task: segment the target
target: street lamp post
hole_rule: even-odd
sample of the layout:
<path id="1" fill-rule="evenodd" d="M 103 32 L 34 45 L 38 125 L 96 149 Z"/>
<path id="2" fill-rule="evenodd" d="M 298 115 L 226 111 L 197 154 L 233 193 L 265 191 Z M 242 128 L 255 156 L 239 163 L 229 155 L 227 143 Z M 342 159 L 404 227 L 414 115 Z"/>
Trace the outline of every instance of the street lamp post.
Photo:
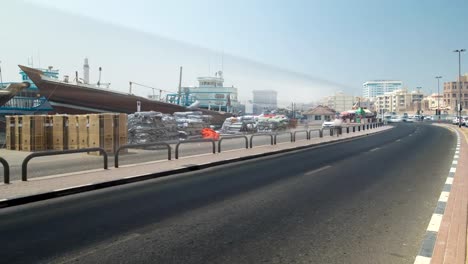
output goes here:
<path id="1" fill-rule="evenodd" d="M 437 100 L 438 98 L 437 110 L 438 120 L 440 121 L 440 94 L 440 78 L 441 80 L 442 76 L 436 76 L 435 78 L 437 79 L 438 85 L 438 92 L 437 97 L 438 95 Z"/>
<path id="2" fill-rule="evenodd" d="M 459 56 L 459 71 L 458 78 L 459 92 L 459 96 L 457 109 L 458 119 L 459 128 L 461 128 L 461 120 L 462 102 L 462 95 L 461 90 L 462 92 L 461 81 L 461 53 L 467 51 L 464 49 L 460 49 L 458 50 L 454 50 L 454 52 L 457 52 Z"/>
<path id="3" fill-rule="evenodd" d="M 418 115 L 422 115 L 422 101 L 420 100 L 418 100 Z M 418 96 L 419 98 L 419 94 L 422 88 L 423 87 L 415 87 L 417 88 Z M 410 99 L 413 101 L 413 98 Z"/>

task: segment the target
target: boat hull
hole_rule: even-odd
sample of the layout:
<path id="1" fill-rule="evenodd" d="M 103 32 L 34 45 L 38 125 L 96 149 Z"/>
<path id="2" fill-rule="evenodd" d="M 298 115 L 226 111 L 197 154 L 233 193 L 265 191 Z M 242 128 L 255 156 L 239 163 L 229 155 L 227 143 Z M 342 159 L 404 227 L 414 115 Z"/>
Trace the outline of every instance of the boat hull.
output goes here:
<path id="1" fill-rule="evenodd" d="M 189 111 L 186 107 L 169 103 L 151 100 L 146 98 L 105 89 L 90 88 L 79 84 L 66 83 L 43 78 L 42 71 L 29 67 L 18 65 L 23 70 L 39 89 L 41 95 L 48 99 L 54 109 L 53 113 L 66 114 L 80 114 L 106 112 L 115 112 L 128 114 L 137 112 L 137 104 L 140 103 L 140 111 L 155 111 L 170 114 L 177 112 Z M 230 114 L 217 112 L 204 109 L 195 109 L 207 114 L 213 115 L 213 124 L 221 124 Z"/>

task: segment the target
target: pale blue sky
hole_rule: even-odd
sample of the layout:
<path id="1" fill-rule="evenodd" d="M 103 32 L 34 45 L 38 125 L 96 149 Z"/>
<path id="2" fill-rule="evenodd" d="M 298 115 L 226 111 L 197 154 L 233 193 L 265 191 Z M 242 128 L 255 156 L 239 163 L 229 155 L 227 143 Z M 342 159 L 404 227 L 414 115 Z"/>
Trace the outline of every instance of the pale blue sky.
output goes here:
<path id="1" fill-rule="evenodd" d="M 197 75 L 205 75 L 219 68 L 221 53 L 225 53 L 225 74 L 227 83 L 237 86 L 241 91 L 241 97 L 248 98 L 252 89 L 273 88 L 278 90 L 285 100 L 309 101 L 340 90 L 360 96 L 362 82 L 372 79 L 400 79 L 411 89 L 421 85 L 428 92 L 436 87 L 435 75 L 444 75 L 444 80 L 455 79 L 457 72 L 457 57 L 451 50 L 458 48 L 468 48 L 468 1 L 458 0 L 450 1 L 420 0 L 366 1 L 362 0 L 296 1 L 249 1 L 245 0 L 225 1 L 204 0 L 192 1 L 173 0 L 169 1 L 51 0 L 29 0 L 25 3 L 8 3 L 10 18 L 24 14 L 44 27 L 24 28 L 24 21 L 8 24 L 6 32 L 22 31 L 36 37 L 27 44 L 17 45 L 8 45 L 9 55 L 0 55 L 4 71 L 8 60 L 8 66 L 24 62 L 27 56 L 22 49 L 35 53 L 40 49 L 42 60 L 68 71 L 81 67 L 82 57 L 89 56 L 91 64 L 111 64 L 104 67 L 111 81 L 122 89 L 130 77 L 167 89 L 171 85 L 175 87 L 177 82 L 177 65 L 184 65 L 184 80 L 187 85 L 193 85 Z M 63 35 L 77 34 L 65 40 L 51 41 L 52 34 Z M 151 80 L 143 66 L 154 68 Z M 468 73 L 468 53 L 462 67 Z M 138 73 L 127 72 L 136 68 L 141 65 Z M 112 50 L 120 52 L 118 60 Z M 75 42 L 83 37 L 81 45 Z M 49 48 L 55 44 L 55 49 Z"/>

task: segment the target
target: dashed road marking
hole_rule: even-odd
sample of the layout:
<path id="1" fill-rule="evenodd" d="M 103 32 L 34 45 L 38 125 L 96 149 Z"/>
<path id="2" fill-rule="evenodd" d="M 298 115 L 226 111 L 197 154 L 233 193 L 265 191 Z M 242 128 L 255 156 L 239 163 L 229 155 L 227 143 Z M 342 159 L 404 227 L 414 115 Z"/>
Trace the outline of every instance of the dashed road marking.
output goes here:
<path id="1" fill-rule="evenodd" d="M 458 163 L 458 161 L 457 160 L 453 160 L 452 164 L 455 165 L 459 164 Z"/>
<path id="2" fill-rule="evenodd" d="M 380 149 L 378 146 L 377 148 L 372 149 L 368 152 L 372 152 Z"/>
<path id="3" fill-rule="evenodd" d="M 456 168 L 455 167 L 451 167 L 450 170 L 450 172 L 454 172 L 455 173 L 456 172 Z"/>
<path id="4" fill-rule="evenodd" d="M 454 155 L 454 158 L 452 159 L 459 159 L 459 155 Z"/>
<path id="5" fill-rule="evenodd" d="M 316 173 L 327 169 L 333 167 L 329 165 L 325 166 L 311 171 L 304 173 L 306 174 L 303 174 L 308 176 Z"/>

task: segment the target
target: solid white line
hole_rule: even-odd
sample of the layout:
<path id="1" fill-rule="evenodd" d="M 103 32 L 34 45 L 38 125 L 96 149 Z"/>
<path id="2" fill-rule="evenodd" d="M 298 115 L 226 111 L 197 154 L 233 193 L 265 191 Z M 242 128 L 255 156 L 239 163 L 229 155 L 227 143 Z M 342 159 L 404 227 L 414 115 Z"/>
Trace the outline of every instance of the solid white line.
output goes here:
<path id="1" fill-rule="evenodd" d="M 439 230 L 443 215 L 441 214 L 433 214 L 431 218 L 430 222 L 427 228 L 427 232 L 428 231 L 438 232 Z"/>
<path id="2" fill-rule="evenodd" d="M 329 165 L 325 166 L 311 171 L 305 173 L 304 175 L 311 175 L 316 173 L 327 169 L 333 167 Z"/>
<path id="3" fill-rule="evenodd" d="M 414 264 L 430 264 L 431 260 L 431 258 L 422 256 L 417 256 L 415 260 Z"/>
<path id="4" fill-rule="evenodd" d="M 66 190 L 76 188 L 87 186 L 93 185 L 93 183 L 88 183 L 90 184 L 86 184 L 74 186 L 65 188 L 58 189 L 52 190 L 55 192 Z"/>
<path id="5" fill-rule="evenodd" d="M 450 172 L 454 172 L 455 173 L 456 172 L 456 168 L 450 168 Z"/>
<path id="6" fill-rule="evenodd" d="M 449 185 L 453 184 L 453 178 L 449 177 L 448 177 L 445 183 L 447 184 L 451 184 Z"/>
<path id="7" fill-rule="evenodd" d="M 442 191 L 438 201 L 443 202 L 447 202 L 450 194 L 450 192 L 443 191 L 443 193 Z"/>

